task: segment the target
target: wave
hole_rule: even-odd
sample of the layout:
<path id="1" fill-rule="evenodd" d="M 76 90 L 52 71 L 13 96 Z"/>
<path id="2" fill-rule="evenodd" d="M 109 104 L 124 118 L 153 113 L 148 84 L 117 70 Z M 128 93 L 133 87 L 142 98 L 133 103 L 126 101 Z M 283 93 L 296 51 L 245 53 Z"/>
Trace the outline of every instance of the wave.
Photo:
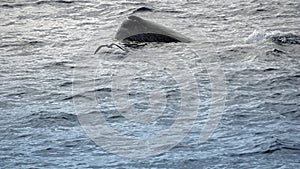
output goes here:
<path id="1" fill-rule="evenodd" d="M 240 156 L 238 157 L 245 156 L 251 156 L 255 154 L 271 154 L 277 151 L 297 151 L 297 153 L 300 149 L 300 144 L 297 142 L 295 142 L 290 140 L 276 139 L 278 138 L 268 141 L 266 140 L 259 143 L 258 143 L 251 148 L 251 151 L 248 146 L 246 149 L 236 150 L 236 152 L 232 154 L 229 155 L 233 156 Z"/>
<path id="2" fill-rule="evenodd" d="M 132 14 L 134 14 L 138 12 L 151 12 L 155 9 L 149 7 L 143 6 L 138 8 L 137 8 L 133 10 Z"/>
<path id="3" fill-rule="evenodd" d="M 73 127 L 78 125 L 77 116 L 73 114 L 64 113 L 62 112 L 58 113 L 54 113 L 46 111 L 39 111 L 41 112 L 34 113 L 24 117 L 21 119 L 20 120 L 22 121 L 20 125 L 23 123 L 23 127 L 43 128 L 48 127 L 58 126 L 63 127 Z"/>

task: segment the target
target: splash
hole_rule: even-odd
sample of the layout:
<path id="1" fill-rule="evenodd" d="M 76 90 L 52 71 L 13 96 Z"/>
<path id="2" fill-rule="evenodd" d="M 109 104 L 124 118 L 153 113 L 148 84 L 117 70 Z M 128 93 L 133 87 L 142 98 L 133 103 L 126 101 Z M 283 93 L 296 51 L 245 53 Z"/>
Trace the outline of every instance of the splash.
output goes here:
<path id="1" fill-rule="evenodd" d="M 268 41 L 270 41 L 279 45 L 292 44 L 300 44 L 300 36 L 294 33 L 289 33 L 278 31 L 272 31 L 268 32 L 263 30 L 254 30 L 245 40 L 245 42 L 249 44 L 256 43 L 262 43 Z"/>

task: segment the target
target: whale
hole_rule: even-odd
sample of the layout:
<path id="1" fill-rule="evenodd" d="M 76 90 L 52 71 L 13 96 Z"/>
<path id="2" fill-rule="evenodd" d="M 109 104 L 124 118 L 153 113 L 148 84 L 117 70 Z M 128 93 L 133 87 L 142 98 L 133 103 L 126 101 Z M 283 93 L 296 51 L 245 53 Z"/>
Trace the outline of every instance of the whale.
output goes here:
<path id="1" fill-rule="evenodd" d="M 149 42 L 157 42 L 166 43 L 179 42 L 188 43 L 193 41 L 192 39 L 182 34 L 164 26 L 160 24 L 158 24 L 149 20 L 144 19 L 135 15 L 130 15 L 127 19 L 123 21 L 117 32 L 115 36 L 115 39 L 125 45 L 130 47 L 132 46 L 142 46 Z M 114 46 L 116 46 L 125 51 L 128 52 L 128 50 L 115 43 L 111 43 L 113 44 L 99 46 L 94 53 L 95 54 L 103 47 L 107 47 L 111 48 Z M 140 45 L 139 45 L 140 43 L 144 43 Z"/>
<path id="2" fill-rule="evenodd" d="M 115 38 L 120 41 L 127 41 L 146 42 L 167 42 L 165 43 L 174 42 L 191 42 L 191 39 L 162 25 L 153 22 L 134 15 L 130 15 L 127 20 L 123 21 L 123 22 L 117 32 Z"/>

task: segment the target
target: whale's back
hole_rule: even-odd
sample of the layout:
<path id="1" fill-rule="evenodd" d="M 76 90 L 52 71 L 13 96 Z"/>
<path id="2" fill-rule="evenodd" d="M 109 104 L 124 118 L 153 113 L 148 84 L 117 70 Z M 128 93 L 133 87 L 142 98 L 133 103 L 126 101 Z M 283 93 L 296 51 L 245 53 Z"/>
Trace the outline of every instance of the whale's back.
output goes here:
<path id="1" fill-rule="evenodd" d="M 148 42 L 167 42 L 165 43 L 174 42 L 191 42 L 191 39 L 183 35 L 168 28 L 150 21 L 141 18 L 133 15 L 129 16 L 127 20 L 123 21 L 116 35 L 116 39 L 120 41 L 127 41 Z"/>

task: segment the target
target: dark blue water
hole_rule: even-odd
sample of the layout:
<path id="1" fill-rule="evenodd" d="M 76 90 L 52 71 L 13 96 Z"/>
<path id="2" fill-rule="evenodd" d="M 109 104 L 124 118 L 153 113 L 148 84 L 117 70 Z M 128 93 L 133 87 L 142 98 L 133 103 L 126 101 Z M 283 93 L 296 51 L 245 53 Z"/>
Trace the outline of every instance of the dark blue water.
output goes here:
<path id="1" fill-rule="evenodd" d="M 300 89 L 300 3 L 292 0 L 284 1 L 275 0 L 268 2 L 259 0 L 247 1 L 163 1 L 71 1 L 1 0 L 0 5 L 1 42 L 0 69 L 0 168 L 300 168 L 300 162 Z M 126 158 L 120 151 L 112 152 L 101 146 L 87 133 L 77 117 L 79 110 L 86 110 L 87 114 L 101 114 L 112 128 L 124 135 L 129 135 L 138 138 L 153 138 L 174 124 L 181 111 L 180 107 L 186 103 L 193 106 L 196 99 L 200 99 L 196 119 L 187 119 L 184 124 L 188 124 L 193 120 L 193 125 L 185 137 L 170 149 L 146 158 L 130 158 L 131 155 L 145 154 L 136 147 Z M 129 53 L 125 54 L 117 48 L 101 50 L 96 56 L 92 54 L 99 45 L 115 42 L 114 36 L 122 21 L 132 13 L 164 25 L 194 39 L 193 43 L 150 44 L 143 48 L 131 49 Z M 210 110 L 221 101 L 214 99 L 215 83 L 227 90 L 218 92 L 226 95 L 224 110 L 217 127 L 206 142 L 199 144 L 200 134 L 207 121 Z M 162 111 L 146 125 L 128 120 L 123 115 L 127 112 L 118 111 L 118 96 L 113 92 L 121 93 L 128 90 L 128 99 L 135 109 L 145 113 L 148 109 Z M 120 82 L 127 75 L 122 72 L 137 72 L 129 84 Z M 90 106 L 91 94 L 95 97 L 97 107 Z M 119 140 L 109 140 L 114 142 L 103 142 L 107 146 L 117 144 Z M 191 100 L 192 90 L 200 97 Z M 156 150 L 164 150 L 165 140 L 161 140 L 161 147 Z M 132 145 L 119 146 L 127 151 Z M 174 71 L 167 67 L 176 62 Z M 216 82 L 213 80 L 224 75 L 224 79 Z M 151 108 L 151 102 L 158 104 Z M 188 94 L 185 101 L 183 94 Z M 158 95 L 151 95 L 151 91 Z"/>

